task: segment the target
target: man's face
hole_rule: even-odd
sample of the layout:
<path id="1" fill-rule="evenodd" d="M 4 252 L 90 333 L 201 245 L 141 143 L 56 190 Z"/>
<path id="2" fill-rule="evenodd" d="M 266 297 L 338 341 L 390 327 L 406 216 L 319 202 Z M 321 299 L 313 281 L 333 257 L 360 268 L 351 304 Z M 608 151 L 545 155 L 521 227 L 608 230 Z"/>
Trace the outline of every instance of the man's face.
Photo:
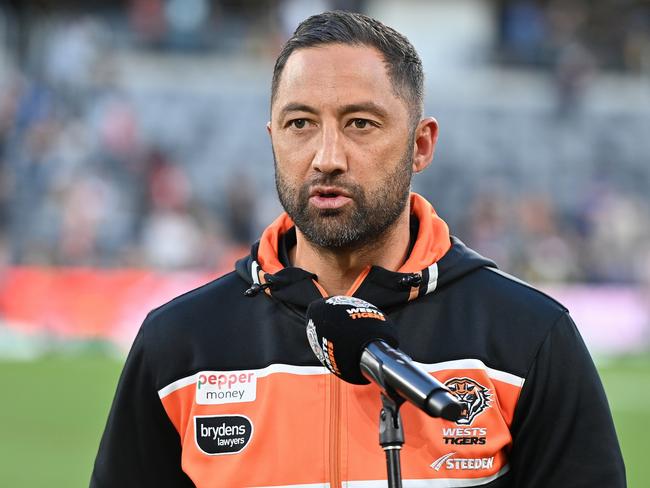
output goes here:
<path id="1" fill-rule="evenodd" d="M 407 205 L 411 176 L 414 143 L 407 104 L 395 94 L 380 53 L 371 47 L 334 44 L 294 51 L 284 68 L 272 108 L 272 119 L 269 125 L 276 167 L 276 185 L 281 203 L 299 229 L 310 242 L 324 248 L 347 250 L 364 246 L 386 231 L 404 211 Z"/>

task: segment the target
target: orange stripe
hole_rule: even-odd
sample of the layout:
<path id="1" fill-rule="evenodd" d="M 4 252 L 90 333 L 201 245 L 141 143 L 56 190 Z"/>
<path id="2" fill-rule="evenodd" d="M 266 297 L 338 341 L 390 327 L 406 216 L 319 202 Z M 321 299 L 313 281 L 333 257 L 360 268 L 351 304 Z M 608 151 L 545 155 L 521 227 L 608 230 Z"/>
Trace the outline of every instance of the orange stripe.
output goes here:
<path id="1" fill-rule="evenodd" d="M 326 421 L 323 409 L 323 393 L 328 375 L 319 375 L 307 377 L 280 373 L 258 379 L 257 387 L 258 399 L 254 402 L 214 405 L 198 405 L 194 403 L 195 388 L 193 384 L 175 391 L 162 400 L 164 408 L 180 434 L 183 447 L 182 458 L 182 467 L 198 487 L 229 487 L 319 483 L 326 483 L 325 461 L 327 454 L 322 450 L 325 443 L 324 433 L 318 426 L 324 425 Z M 232 415 L 246 415 L 253 423 L 254 433 L 248 446 L 240 453 L 228 455 L 210 456 L 200 453 L 195 444 L 194 415 Z M 260 391 L 266 392 L 262 397 Z"/>
<path id="2" fill-rule="evenodd" d="M 257 401 L 216 405 L 198 405 L 194 403 L 195 385 L 191 384 L 173 392 L 163 398 L 163 406 L 180 435 L 183 444 L 182 465 L 198 487 L 281 485 L 332 482 L 332 487 L 344 480 L 385 479 L 385 456 L 378 443 L 378 418 L 381 406 L 378 388 L 373 385 L 360 386 L 343 383 L 331 374 L 300 376 L 286 373 L 277 373 L 257 379 Z M 402 475 L 406 479 L 457 478 L 480 478 L 494 474 L 505 465 L 507 452 L 512 442 L 509 430 L 520 389 L 514 385 L 489 378 L 485 371 L 473 369 L 439 371 L 433 375 L 443 382 L 455 377 L 469 377 L 488 388 L 491 394 L 491 406 L 476 417 L 470 427 L 487 428 L 486 445 L 452 445 L 444 443 L 442 429 L 460 427 L 454 423 L 429 417 L 408 403 L 401 408 L 406 440 L 402 453 Z M 195 415 L 235 415 L 246 415 L 254 424 L 254 433 L 249 445 L 237 455 L 207 456 L 196 449 L 193 419 Z M 494 458 L 492 468 L 475 470 L 432 470 L 430 463 L 449 452 L 456 452 L 456 458 Z"/>
<path id="3" fill-rule="evenodd" d="M 279 237 L 293 227 L 294 223 L 286 213 L 282 213 L 277 219 L 264 230 L 260 239 L 260 244 L 258 250 L 257 260 L 261 267 L 265 272 L 273 274 L 284 268 L 278 258 Z"/>
<path id="4" fill-rule="evenodd" d="M 341 416 L 340 399 L 341 385 L 342 381 L 333 375 L 329 375 L 330 380 L 329 384 L 331 395 L 330 399 L 329 452 L 329 479 L 331 488 L 341 488 L 340 460 L 341 456 L 340 449 L 341 423 Z"/>
<path id="5" fill-rule="evenodd" d="M 322 296 L 323 297 L 327 297 L 329 296 L 327 292 L 317 280 L 312 279 L 312 281 L 316 287 L 319 291 Z"/>
<path id="6" fill-rule="evenodd" d="M 366 266 L 357 277 L 348 290 L 344 295 L 352 296 L 363 282 L 371 270 L 371 266 Z"/>
<path id="7" fill-rule="evenodd" d="M 436 262 L 450 249 L 451 245 L 448 226 L 437 214 L 429 202 L 419 195 L 415 193 L 411 193 L 410 203 L 411 207 L 411 213 L 417 217 L 419 221 L 419 230 L 415 244 L 406 262 L 402 265 L 398 271 L 404 273 L 416 273 Z"/>
<path id="8" fill-rule="evenodd" d="M 443 382 L 453 377 L 467 376 L 476 380 L 494 392 L 494 386 L 499 395 L 504 395 L 500 402 L 495 402 L 474 420 L 470 427 L 487 428 L 486 445 L 445 445 L 442 432 L 442 428 L 459 428 L 466 427 L 445 420 L 431 418 L 409 403 L 404 404 L 401 411 L 405 435 L 405 442 L 402 452 L 402 476 L 406 479 L 451 478 L 479 478 L 494 474 L 507 464 L 507 453 L 512 441 L 508 428 L 512 420 L 511 414 L 514 410 L 513 400 L 518 394 L 519 388 L 505 383 L 497 385 L 491 384 L 489 378 L 483 372 L 469 371 L 441 371 L 433 375 Z M 385 479 L 385 460 L 376 438 L 378 418 L 381 407 L 378 390 L 373 384 L 363 387 L 348 385 L 350 396 L 348 417 L 355 420 L 347 426 L 350 441 L 349 480 L 378 479 Z M 475 458 L 494 457 L 492 468 L 468 471 L 458 470 L 448 470 L 444 467 L 438 471 L 431 469 L 430 464 L 441 456 L 451 452 L 456 452 L 456 458 Z"/>
<path id="9" fill-rule="evenodd" d="M 418 297 L 419 295 L 420 288 L 419 286 L 415 286 L 410 289 L 408 301 L 410 301 Z M 420 279 L 422 277 L 422 273 L 420 272 L 415 274 L 420 275 Z"/>
<path id="10" fill-rule="evenodd" d="M 265 275 L 266 274 L 263 269 L 259 268 L 257 271 L 258 279 L 260 283 L 261 284 L 265 284 L 267 281 Z M 267 295 L 271 296 L 271 293 L 270 288 L 265 288 L 264 291 Z"/>
<path id="11" fill-rule="evenodd" d="M 436 262 L 450 249 L 451 245 L 448 226 L 437 214 L 429 202 L 417 193 L 411 193 L 410 198 L 411 213 L 418 217 L 419 223 L 419 229 L 417 239 L 410 255 L 398 271 L 405 273 L 416 273 Z M 293 227 L 294 223 L 286 213 L 282 213 L 274 222 L 265 229 L 261 237 L 258 252 L 258 262 L 263 270 L 272 274 L 280 271 L 283 267 L 278 258 L 279 237 Z M 356 289 L 353 284 L 354 290 L 347 295 L 351 295 Z"/>

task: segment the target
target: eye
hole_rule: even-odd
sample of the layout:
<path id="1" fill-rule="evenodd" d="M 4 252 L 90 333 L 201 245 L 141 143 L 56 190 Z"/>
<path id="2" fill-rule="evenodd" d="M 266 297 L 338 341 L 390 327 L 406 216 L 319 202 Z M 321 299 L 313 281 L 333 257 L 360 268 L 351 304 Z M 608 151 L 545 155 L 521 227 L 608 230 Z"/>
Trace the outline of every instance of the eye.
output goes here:
<path id="1" fill-rule="evenodd" d="M 355 128 L 360 129 L 364 129 L 368 127 L 370 123 L 367 119 L 356 118 L 351 121 Z"/>
<path id="2" fill-rule="evenodd" d="M 289 126 L 297 129 L 301 129 L 305 128 L 307 124 L 307 120 L 305 119 L 294 119 L 289 122 L 288 125 Z"/>

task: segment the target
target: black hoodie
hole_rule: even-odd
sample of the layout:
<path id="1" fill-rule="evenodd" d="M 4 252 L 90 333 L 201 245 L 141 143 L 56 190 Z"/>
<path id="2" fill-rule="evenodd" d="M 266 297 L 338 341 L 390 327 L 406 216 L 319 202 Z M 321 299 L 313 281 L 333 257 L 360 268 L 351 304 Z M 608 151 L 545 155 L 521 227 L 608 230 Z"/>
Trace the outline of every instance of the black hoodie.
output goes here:
<path id="1" fill-rule="evenodd" d="M 385 456 L 378 443 L 379 390 L 373 385 L 347 385 L 322 367 L 310 349 L 305 330 L 305 307 L 324 294 L 315 275 L 288 265 L 288 251 L 295 243 L 295 228 L 285 213 L 266 230 L 248 257 L 237 262 L 236 270 L 149 313 L 136 338 L 121 377 L 91 479 L 91 487 L 386 486 Z M 412 194 L 411 249 L 407 260 L 397 273 L 375 266 L 365 269 L 347 294 L 375 304 L 397 324 L 401 349 L 442 382 L 464 403 L 463 417 L 455 422 L 430 418 L 408 403 L 401 408 L 406 441 L 401 455 L 404 486 L 565 487 L 625 487 L 624 466 L 604 392 L 589 355 L 566 309 L 544 294 L 497 270 L 495 265 L 450 236 L 446 226 L 425 199 Z"/>

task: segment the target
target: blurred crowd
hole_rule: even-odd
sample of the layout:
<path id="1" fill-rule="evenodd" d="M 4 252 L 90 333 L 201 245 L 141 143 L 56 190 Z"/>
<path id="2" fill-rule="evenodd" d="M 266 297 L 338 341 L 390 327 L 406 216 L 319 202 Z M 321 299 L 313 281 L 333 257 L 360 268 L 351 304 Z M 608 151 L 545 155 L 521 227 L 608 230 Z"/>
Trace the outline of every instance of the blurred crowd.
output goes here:
<path id="1" fill-rule="evenodd" d="M 183 170 L 166 151 L 147 145 L 141 138 L 136 114 L 126 98 L 110 87 L 89 86 L 68 80 L 36 79 L 22 76 L 13 79 L 4 90 L 0 106 L 0 126 L 4 246 L 10 262 L 20 264 L 87 265 L 136 265 L 142 262 L 157 265 L 157 259 L 167 259 L 170 266 L 204 264 L 201 246 L 209 246 L 210 220 L 202 221 L 201 207 L 197 207 Z M 167 238 L 160 239 L 160 232 L 168 232 Z M 169 251 L 170 237 L 174 242 Z"/>
<path id="2" fill-rule="evenodd" d="M 221 10 L 214 10 L 215 3 L 194 0 L 186 2 L 140 0 L 131 2 L 125 16 L 133 43 L 124 47 L 124 37 L 111 35 L 110 18 L 91 16 L 68 18 L 39 31 L 41 56 L 35 61 L 27 45 L 25 59 L 8 61 L 11 69 L 0 75 L 0 255 L 4 264 L 119 267 L 154 267 L 164 269 L 213 268 L 243 253 L 277 209 L 272 186 L 272 164 L 269 146 L 227 148 L 238 132 L 249 130 L 226 105 L 244 103 L 245 95 L 208 97 L 178 89 L 174 98 L 175 113 L 160 106 L 160 97 L 126 89 L 114 61 L 115 49 L 202 49 L 211 42 L 205 16 L 218 17 L 232 40 L 245 35 L 245 12 L 228 17 L 228 1 Z M 606 117 L 594 123 L 590 111 L 572 111 L 571 120 L 558 121 L 557 115 L 470 113 L 478 131 L 449 115 L 445 136 L 433 167 L 415 183 L 415 188 L 433 201 L 456 235 L 496 261 L 505 270 L 535 282 L 650 282 L 650 155 L 647 138 L 648 114 L 620 114 L 619 129 Z M 499 2 L 502 31 L 499 62 L 537 64 L 556 73 L 562 87 L 559 106 L 566 109 L 579 97 L 587 76 L 609 63 L 586 37 L 569 36 L 548 59 L 548 28 L 557 29 L 558 2 Z M 264 10 L 273 21 L 260 28 L 268 42 L 262 55 L 272 59 L 274 48 L 290 33 L 294 20 L 308 14 L 298 1 L 274 2 Z M 632 17 L 634 39 L 622 36 L 619 48 L 631 53 L 615 68 L 633 72 L 644 64 L 635 53 L 648 39 L 647 8 L 645 20 Z M 266 117 L 268 87 L 262 84 L 253 111 L 261 121 Z M 311 8 L 361 7 L 364 2 L 321 2 Z M 552 148 L 546 143 L 568 129 L 579 135 Z M 466 132 L 483 134 L 469 146 Z M 521 138 L 516 136 L 518 126 L 528 127 Z"/>

